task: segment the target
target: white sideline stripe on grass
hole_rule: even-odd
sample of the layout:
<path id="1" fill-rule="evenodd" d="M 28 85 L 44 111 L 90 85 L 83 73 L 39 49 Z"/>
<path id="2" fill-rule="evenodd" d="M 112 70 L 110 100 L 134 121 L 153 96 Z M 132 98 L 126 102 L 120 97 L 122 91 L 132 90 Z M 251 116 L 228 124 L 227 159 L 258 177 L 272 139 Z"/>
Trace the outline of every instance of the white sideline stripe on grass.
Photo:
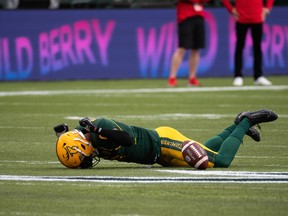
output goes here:
<path id="1" fill-rule="evenodd" d="M 17 160 L 19 161 L 15 160 L 17 161 L 9 160 L 0 160 L 0 163 L 15 163 L 30 164 L 37 164 L 35 165 L 44 164 L 44 165 L 51 164 L 59 164 L 59 161 L 25 161 Z"/>
<path id="2" fill-rule="evenodd" d="M 246 178 L 255 177 L 261 178 L 264 177 L 273 177 L 277 176 L 277 178 L 287 178 L 288 176 L 288 172 L 264 172 L 240 171 L 216 171 L 214 170 L 210 171 L 188 170 L 175 170 L 163 169 L 159 169 L 154 171 L 161 172 L 170 173 L 183 174 L 204 176 L 221 176 L 248 177 Z"/>
<path id="3" fill-rule="evenodd" d="M 210 113 L 203 114 L 199 114 L 179 113 L 172 113 L 170 114 L 164 114 L 144 115 L 123 115 L 115 116 L 115 118 L 135 119 L 171 119 L 175 118 L 179 119 L 181 118 L 185 119 L 192 118 L 197 118 L 212 119 L 229 118 L 233 117 L 233 118 L 237 115 L 235 114 L 228 115 L 226 114 L 208 114 Z M 73 120 L 79 120 L 87 116 L 68 116 L 64 118 L 66 119 Z M 279 117 L 284 118 L 288 118 L 288 115 L 279 115 Z M 92 117 L 89 118 L 93 119 L 96 118 L 94 117 L 96 116 Z"/>
<path id="4" fill-rule="evenodd" d="M 37 164 L 35 165 L 42 164 L 46 165 L 51 164 L 58 164 L 61 162 L 57 161 L 34 161 L 16 160 L 0 160 L 0 164 L 3 163 L 11 163 L 28 164 Z M 276 159 L 274 158 L 281 159 L 285 159 L 288 158 L 284 156 L 282 157 L 276 156 L 278 157 L 268 156 L 252 156 L 254 155 L 248 156 L 239 156 L 237 155 L 234 157 L 239 158 L 251 158 L 256 159 L 254 158 L 261 159 Z M 107 164 L 113 163 L 113 161 L 108 160 L 104 160 L 106 165 Z M 164 170 L 158 170 L 164 172 L 166 171 Z M 285 148 L 287 148 L 286 144 L 284 147 Z M 177 171 L 170 171 L 173 172 L 179 172 Z M 211 172 L 212 171 L 208 172 L 211 173 Z M 194 174 L 196 173 L 194 172 L 193 172 Z M 188 172 L 190 172 L 189 170 Z"/>
<path id="5" fill-rule="evenodd" d="M 232 117 L 235 117 L 235 113 L 234 115 L 214 114 L 196 114 L 178 113 L 173 113 L 169 114 L 162 114 L 144 115 L 126 115 L 116 116 L 115 118 L 138 119 L 149 119 L 162 118 L 160 119 L 182 118 L 186 119 L 189 118 L 201 118 L 216 119 Z M 68 116 L 64 118 L 66 119 L 73 120 L 79 120 L 85 117 L 77 116 Z M 91 117 L 92 119 L 95 117 Z M 288 118 L 288 115 L 287 116 Z"/>
<path id="6" fill-rule="evenodd" d="M 136 93 L 152 93 L 185 92 L 209 92 L 214 91 L 212 92 L 219 91 L 249 91 L 254 90 L 252 91 L 259 90 L 288 90 L 288 85 L 279 85 L 277 86 L 254 86 L 232 87 L 209 87 L 191 88 L 185 87 L 187 88 L 153 88 L 131 89 L 106 89 L 84 90 L 56 90 L 22 91 L 4 91 L 0 92 L 0 97 L 11 96 L 19 96 L 40 95 L 56 95 L 79 94 L 120 94 L 129 93 L 127 94 Z"/>
<path id="7" fill-rule="evenodd" d="M 45 182 L 85 182 L 108 183 L 288 183 L 288 172 L 249 172 L 219 171 L 200 171 L 190 170 L 192 171 L 184 170 L 157 170 L 157 171 L 174 173 L 181 174 L 185 174 L 194 175 L 191 177 L 131 177 L 99 176 L 30 176 L 8 175 L 0 175 L 0 181 L 25 181 L 32 182 L 30 181 Z"/>

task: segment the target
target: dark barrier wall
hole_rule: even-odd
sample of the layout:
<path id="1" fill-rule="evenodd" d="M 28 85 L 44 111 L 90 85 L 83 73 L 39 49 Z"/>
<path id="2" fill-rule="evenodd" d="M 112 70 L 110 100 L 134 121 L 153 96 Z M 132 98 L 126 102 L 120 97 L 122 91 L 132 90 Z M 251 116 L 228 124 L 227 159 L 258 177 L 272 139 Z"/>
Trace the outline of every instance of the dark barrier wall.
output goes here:
<path id="1" fill-rule="evenodd" d="M 78 79 L 116 79 L 139 78 L 167 78 L 169 71 L 170 59 L 177 45 L 175 14 L 175 9 L 131 9 L 121 10 L 8 10 L 0 11 L 0 81 L 27 80 L 55 80 Z M 234 22 L 225 9 L 209 9 L 206 14 L 207 22 L 207 48 L 201 52 L 202 57 L 199 70 L 199 77 L 232 76 L 233 72 L 233 54 L 235 39 Z M 274 75 L 288 74 L 288 7 L 275 7 L 264 26 L 263 49 L 263 68 L 266 75 Z M 247 41 L 244 56 L 245 63 L 244 68 L 246 75 L 251 75 L 253 61 L 251 36 Z M 187 75 L 187 56 L 180 70 L 179 76 L 183 77 Z"/>

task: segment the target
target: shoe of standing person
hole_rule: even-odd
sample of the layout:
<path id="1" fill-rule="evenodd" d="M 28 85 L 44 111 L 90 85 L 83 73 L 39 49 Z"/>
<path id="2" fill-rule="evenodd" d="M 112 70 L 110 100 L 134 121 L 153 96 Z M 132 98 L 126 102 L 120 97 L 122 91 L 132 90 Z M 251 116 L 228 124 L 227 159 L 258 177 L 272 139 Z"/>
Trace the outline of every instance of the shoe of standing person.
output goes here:
<path id="1" fill-rule="evenodd" d="M 188 85 L 191 86 L 200 86 L 201 85 L 197 78 L 195 77 L 194 77 L 190 79 Z"/>
<path id="2" fill-rule="evenodd" d="M 171 87 L 176 87 L 177 86 L 177 82 L 176 78 L 169 78 L 168 81 L 168 86 Z"/>
<path id="3" fill-rule="evenodd" d="M 233 82 L 233 86 L 243 86 L 243 78 L 241 77 L 235 77 L 234 81 Z"/>
<path id="4" fill-rule="evenodd" d="M 268 86 L 272 85 L 272 83 L 267 79 L 265 77 L 261 76 L 262 77 L 257 78 L 254 83 L 255 85 Z"/>

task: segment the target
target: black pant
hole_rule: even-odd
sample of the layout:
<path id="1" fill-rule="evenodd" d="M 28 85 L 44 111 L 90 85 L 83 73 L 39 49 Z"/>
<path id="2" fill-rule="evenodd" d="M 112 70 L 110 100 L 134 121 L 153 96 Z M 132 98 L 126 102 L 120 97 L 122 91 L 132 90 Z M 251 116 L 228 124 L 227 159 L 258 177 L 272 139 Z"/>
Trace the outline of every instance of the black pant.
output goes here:
<path id="1" fill-rule="evenodd" d="M 236 22 L 236 36 L 237 38 L 236 47 L 234 59 L 235 64 L 234 75 L 235 77 L 239 76 L 242 77 L 243 59 L 243 50 L 245 45 L 246 37 L 249 28 L 251 31 L 253 42 L 253 46 L 254 62 L 253 66 L 254 74 L 254 78 L 255 80 L 261 76 L 262 76 L 262 53 L 261 44 L 263 32 L 263 25 L 262 23 L 252 24 L 245 24 Z"/>

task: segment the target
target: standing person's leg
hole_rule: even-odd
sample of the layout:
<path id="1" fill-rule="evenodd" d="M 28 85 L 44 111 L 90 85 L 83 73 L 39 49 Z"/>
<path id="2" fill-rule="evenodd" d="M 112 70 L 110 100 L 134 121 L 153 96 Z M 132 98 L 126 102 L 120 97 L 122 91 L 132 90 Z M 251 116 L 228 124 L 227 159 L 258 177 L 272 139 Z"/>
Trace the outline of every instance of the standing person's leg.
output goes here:
<path id="1" fill-rule="evenodd" d="M 189 85 L 198 86 L 200 85 L 199 81 L 197 80 L 196 75 L 198 67 L 200 60 L 200 51 L 197 49 L 192 49 L 189 58 Z"/>
<path id="2" fill-rule="evenodd" d="M 261 48 L 262 34 L 262 23 L 260 24 L 252 24 L 251 27 L 251 33 L 253 41 L 253 46 L 254 62 L 253 66 L 254 74 L 254 80 L 258 80 L 256 79 L 262 76 L 262 52 Z"/>
<path id="3" fill-rule="evenodd" d="M 191 32 L 191 46 L 190 44 L 191 51 L 189 59 L 189 78 L 188 76 L 190 86 L 200 86 L 200 82 L 197 79 L 197 72 L 200 61 L 200 49 L 205 48 L 205 42 L 206 44 L 205 37 L 206 37 L 205 32 L 205 22 L 203 17 L 201 16 L 197 16 L 192 18 L 191 25 L 192 27 Z"/>
<path id="4" fill-rule="evenodd" d="M 253 45 L 254 61 L 253 70 L 254 68 L 254 75 L 255 85 L 271 85 L 272 83 L 264 77 L 261 75 L 263 74 L 262 67 L 262 49 L 261 45 L 263 32 L 263 24 L 261 23 L 257 23 L 259 24 L 251 24 L 252 37 L 253 41 Z"/>
<path id="5" fill-rule="evenodd" d="M 242 72 L 243 64 L 243 50 L 245 46 L 246 37 L 248 29 L 249 26 L 247 24 L 243 24 L 236 22 L 236 45 L 234 57 L 234 79 L 235 77 L 233 84 L 235 86 L 242 86 L 243 84 Z"/>
<path id="6" fill-rule="evenodd" d="M 169 76 L 168 85 L 172 87 L 177 86 L 177 80 L 176 82 L 177 75 L 177 71 L 178 73 L 179 68 L 182 63 L 186 50 L 187 49 L 183 48 L 179 47 L 180 48 L 177 48 L 172 57 L 170 72 Z"/>
<path id="7" fill-rule="evenodd" d="M 190 38 L 191 32 L 191 19 L 187 19 L 178 24 L 178 47 L 175 51 L 172 57 L 170 68 L 170 71 L 168 79 L 168 86 L 172 87 L 176 87 L 178 83 L 177 82 L 177 74 L 180 67 L 183 61 L 184 56 L 191 43 L 191 36 Z"/>

